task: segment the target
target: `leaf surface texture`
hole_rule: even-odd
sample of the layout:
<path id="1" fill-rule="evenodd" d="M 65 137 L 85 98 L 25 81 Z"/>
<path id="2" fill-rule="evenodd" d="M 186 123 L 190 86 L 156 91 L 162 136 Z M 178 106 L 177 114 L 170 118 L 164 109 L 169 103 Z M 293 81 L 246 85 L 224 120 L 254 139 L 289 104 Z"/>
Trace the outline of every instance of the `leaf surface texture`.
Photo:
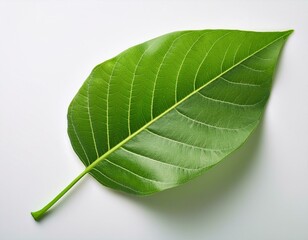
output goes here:
<path id="1" fill-rule="evenodd" d="M 109 187 L 136 194 L 149 194 L 179 185 L 199 175 L 216 164 L 243 144 L 259 123 L 270 93 L 274 71 L 281 50 L 290 32 L 255 32 L 232 30 L 203 30 L 199 31 L 182 31 L 167 34 L 130 48 L 115 57 L 96 66 L 74 98 L 68 110 L 68 132 L 73 148 L 86 167 L 96 161 L 96 165 L 89 173 L 101 183 Z"/>

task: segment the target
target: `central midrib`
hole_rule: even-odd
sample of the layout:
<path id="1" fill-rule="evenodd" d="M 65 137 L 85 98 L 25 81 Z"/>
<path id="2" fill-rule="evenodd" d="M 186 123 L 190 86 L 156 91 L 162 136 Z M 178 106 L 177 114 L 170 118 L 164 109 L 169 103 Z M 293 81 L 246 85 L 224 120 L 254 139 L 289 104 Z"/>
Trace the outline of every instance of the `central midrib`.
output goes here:
<path id="1" fill-rule="evenodd" d="M 224 71 L 209 81 L 207 83 L 196 89 L 185 97 L 163 112 L 159 115 L 154 118 L 146 124 L 136 131 L 123 140 L 108 151 L 95 160 L 94 162 L 87 167 L 86 168 L 84 172 L 87 173 L 91 171 L 95 166 L 106 158 L 112 153 L 114 152 L 126 143 L 144 130 L 159 119 L 178 106 L 196 93 L 210 84 L 221 77 L 222 76 L 236 67 L 254 55 L 268 47 L 284 37 L 290 34 L 292 32 L 287 30 L 286 34 L 283 35 L 271 42 L 267 44 L 258 50 L 249 55 L 248 56 Z"/>

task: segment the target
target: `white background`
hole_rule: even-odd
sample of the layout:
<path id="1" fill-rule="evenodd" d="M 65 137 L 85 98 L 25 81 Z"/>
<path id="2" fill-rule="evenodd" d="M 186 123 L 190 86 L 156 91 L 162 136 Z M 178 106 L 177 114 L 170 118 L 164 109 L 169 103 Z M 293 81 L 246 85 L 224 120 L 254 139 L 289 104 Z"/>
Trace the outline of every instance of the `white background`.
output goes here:
<path id="1" fill-rule="evenodd" d="M 308 81 L 306 72 L 308 67 L 308 1 L 139 1 L 100 1 L 96 0 L 72 1 L 26 1 L 0 1 L 0 228 L 0 238 L 5 240 L 86 239 L 132 239 L 137 240 L 162 239 L 261 240 L 308 240 Z M 72 149 L 66 131 L 66 114 L 69 103 L 93 67 L 97 64 L 117 54 L 128 47 L 165 33 L 177 30 L 208 28 L 244 29 L 265 31 L 295 29 L 284 49 L 276 76 L 272 93 L 263 122 L 256 132 L 240 150 L 204 175 L 183 186 L 148 197 L 137 197 L 113 191 L 102 186 L 90 177 L 86 177 L 39 223 L 32 219 L 29 211 L 38 210 L 84 169 Z"/>

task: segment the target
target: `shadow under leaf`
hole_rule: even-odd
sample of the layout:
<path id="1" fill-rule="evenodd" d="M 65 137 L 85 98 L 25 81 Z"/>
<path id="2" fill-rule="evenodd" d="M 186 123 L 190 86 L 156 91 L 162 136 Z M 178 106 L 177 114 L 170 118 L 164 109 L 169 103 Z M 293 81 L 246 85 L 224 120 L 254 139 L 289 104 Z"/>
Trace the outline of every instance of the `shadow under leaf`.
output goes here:
<path id="1" fill-rule="evenodd" d="M 184 224 L 189 219 L 200 219 L 201 215 L 205 215 L 209 211 L 215 211 L 216 207 L 218 211 L 219 202 L 225 198 L 228 193 L 234 191 L 237 186 L 241 181 L 245 181 L 245 176 L 249 175 L 250 169 L 252 169 L 255 162 L 258 158 L 258 154 L 259 147 L 262 137 L 262 121 L 253 134 L 248 139 L 246 143 L 236 151 L 229 156 L 220 163 L 206 172 L 201 176 L 181 186 L 163 191 L 150 196 L 143 197 L 131 195 L 119 192 L 113 192 L 117 194 L 124 195 L 128 199 L 134 202 L 161 217 L 165 217 L 167 222 L 179 223 L 181 222 Z"/>

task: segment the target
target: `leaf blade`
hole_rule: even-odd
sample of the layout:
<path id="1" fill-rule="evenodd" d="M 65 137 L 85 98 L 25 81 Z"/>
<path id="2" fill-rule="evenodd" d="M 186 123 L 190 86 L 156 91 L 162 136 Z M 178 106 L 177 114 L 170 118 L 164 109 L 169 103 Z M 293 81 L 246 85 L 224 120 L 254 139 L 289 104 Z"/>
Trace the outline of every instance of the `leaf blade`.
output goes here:
<path id="1" fill-rule="evenodd" d="M 172 33 L 133 47 L 101 65 L 103 75 L 96 76 L 94 72 L 100 67 L 95 68 L 90 77 L 95 87 L 90 96 L 98 95 L 90 103 L 89 86 L 85 96 L 85 84 L 76 96 L 80 104 L 77 119 L 74 110 L 73 101 L 69 110 L 69 134 L 74 148 L 79 156 L 86 155 L 90 162 L 94 162 L 98 155 L 107 156 L 98 161 L 91 174 L 101 183 L 110 187 L 138 194 L 148 194 L 178 185 L 200 174 L 205 170 L 218 162 L 242 144 L 257 125 L 259 121 L 269 94 L 270 82 L 277 59 L 285 38 L 290 32 L 278 33 L 260 33 L 220 30 L 212 31 L 189 31 Z M 237 146 L 216 149 L 212 146 L 207 148 L 202 144 L 202 138 L 198 134 L 199 130 L 209 134 L 212 142 L 217 138 L 213 132 L 196 127 L 196 123 L 178 122 L 180 118 L 179 112 L 198 122 L 207 127 L 212 126 L 215 130 L 219 129 L 239 131 L 243 134 L 231 134 L 225 144 L 230 143 L 231 138 L 238 137 Z M 251 107 L 254 111 L 248 113 L 240 112 L 246 121 L 253 119 L 254 123 L 248 129 L 231 126 L 220 126 L 216 124 L 220 118 L 212 119 L 215 123 L 203 122 L 204 117 L 192 116 L 190 111 L 195 106 L 199 106 L 202 101 L 205 106 L 212 111 L 213 115 L 223 117 L 233 124 L 240 107 L 246 108 Z M 259 102 L 249 103 L 247 99 L 241 99 L 237 102 L 216 98 L 208 94 L 219 95 L 224 84 L 235 86 L 242 94 L 243 88 L 260 87 L 259 93 L 264 99 Z M 174 43 L 180 38 L 184 39 L 183 35 L 189 36 L 195 35 L 185 47 L 189 50 L 177 64 L 180 68 L 176 75 L 166 62 L 169 51 L 180 48 Z M 264 64 L 270 69 L 256 69 L 257 64 L 250 59 L 257 54 L 259 58 L 267 59 L 268 54 L 274 54 L 277 58 Z M 265 85 L 261 87 L 254 82 L 250 83 L 238 81 L 238 77 L 241 73 L 248 76 L 258 76 L 253 80 L 265 79 Z M 99 126 L 105 122 L 107 130 L 105 134 L 99 134 L 103 139 L 107 134 L 107 151 L 105 146 L 97 147 L 96 143 L 95 132 L 103 133 L 105 126 Z M 164 127 L 169 126 L 170 122 L 182 124 L 180 136 L 171 135 L 172 127 L 162 134 Z M 99 118 L 93 123 L 91 117 L 85 118 L 84 110 L 86 102 L 90 116 L 90 104 Z M 206 42 L 200 41 L 203 45 L 211 44 L 203 48 L 203 54 L 198 54 L 195 49 L 200 50 L 201 46 L 196 45 L 203 35 L 210 35 L 213 39 L 208 38 Z M 133 98 L 134 83 L 139 83 L 139 94 L 143 91 L 150 93 Z M 168 94 L 164 95 L 164 91 L 158 89 L 159 101 L 155 101 L 155 88 L 161 85 L 160 89 L 168 89 Z M 169 75 L 178 80 L 168 85 L 163 80 Z M 229 36 L 238 36 L 221 43 L 227 47 L 217 45 L 220 39 Z M 193 130 L 195 139 L 190 139 L 189 131 L 184 132 L 188 124 Z M 134 118 L 127 112 L 134 112 L 133 106 L 137 106 L 139 114 Z M 100 99 L 106 89 L 104 87 L 109 74 L 109 80 L 105 99 Z M 251 38 L 257 34 L 261 34 L 256 44 L 252 44 Z M 77 128 L 82 137 L 78 137 L 73 119 L 79 121 Z M 211 71 L 205 71 L 203 66 L 214 66 Z M 221 114 L 222 110 L 226 111 L 231 109 L 229 116 Z M 276 42 L 280 43 L 272 51 L 270 46 Z M 192 64 L 196 58 L 202 59 L 199 64 Z M 206 165 L 202 164 L 202 159 L 211 159 Z M 194 161 L 186 161 L 178 152 Z M 139 73 L 148 73 L 148 79 L 144 82 L 144 75 Z M 127 101 L 128 97 L 128 108 L 120 109 Z M 180 159 L 174 163 L 172 153 Z M 231 66 L 221 73 L 216 74 L 226 66 Z M 173 63 L 180 53 L 173 54 Z M 265 38 L 269 43 L 261 47 Z M 189 72 L 188 67 L 194 67 L 195 71 Z M 186 79 L 188 73 L 190 84 L 182 79 Z M 136 130 L 131 134 L 130 125 Z M 243 62 L 255 65 L 240 65 Z M 147 62 L 142 64 L 145 60 L 139 60 L 146 57 Z M 154 74 L 147 69 L 155 69 Z M 101 104 L 106 104 L 105 112 Z M 94 124 L 96 128 L 94 132 L 91 128 Z M 112 124 L 109 129 L 109 117 Z M 109 144 L 109 135 L 113 138 Z M 88 167 L 88 161 L 82 160 Z M 204 79 L 209 79 L 205 86 Z M 210 65 L 212 61 L 218 66 Z M 172 99 L 176 101 L 171 107 Z M 178 44 L 186 44 L 178 40 Z M 200 92 L 208 86 L 204 93 Z M 165 167 L 157 167 L 163 163 Z M 165 146 L 174 150 L 169 151 Z M 84 147 L 80 139 L 84 140 Z M 102 145 L 105 141 L 99 140 Z M 195 109 L 193 113 L 200 111 Z M 175 171 L 174 166 L 179 167 Z M 106 121 L 103 120 L 105 113 Z M 228 136 L 225 132 L 223 137 Z M 219 83 L 217 87 L 215 81 Z M 109 103 L 113 108 L 109 108 Z M 185 138 L 181 137 L 185 133 Z"/>

